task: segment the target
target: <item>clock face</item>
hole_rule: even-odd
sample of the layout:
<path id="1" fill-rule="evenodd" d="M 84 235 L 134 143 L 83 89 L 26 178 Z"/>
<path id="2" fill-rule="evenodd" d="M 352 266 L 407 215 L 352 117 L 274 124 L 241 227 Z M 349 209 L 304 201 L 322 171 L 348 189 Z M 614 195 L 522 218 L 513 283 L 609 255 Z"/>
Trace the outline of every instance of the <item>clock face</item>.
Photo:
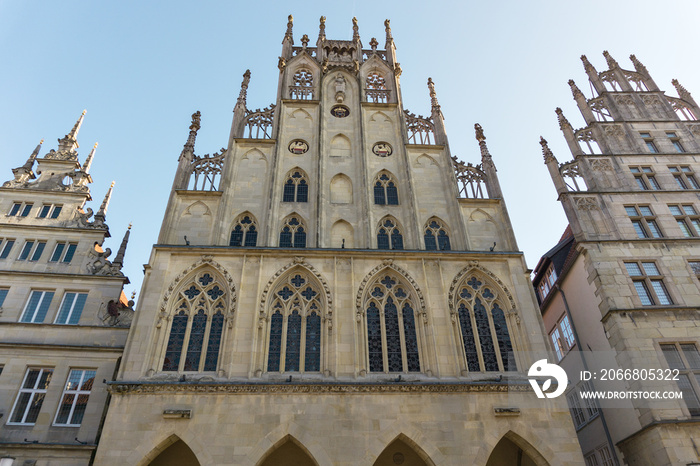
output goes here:
<path id="1" fill-rule="evenodd" d="M 303 154 L 307 152 L 309 148 L 308 143 L 300 139 L 296 139 L 291 141 L 287 149 L 293 154 L 298 155 Z"/>
<path id="2" fill-rule="evenodd" d="M 383 142 L 378 142 L 373 145 L 372 152 L 379 157 L 388 157 L 393 153 L 393 149 L 389 143 Z"/>
<path id="3" fill-rule="evenodd" d="M 343 118 L 348 116 L 350 112 L 349 108 L 343 105 L 337 105 L 333 107 L 332 107 L 330 112 L 334 116 L 339 118 Z"/>

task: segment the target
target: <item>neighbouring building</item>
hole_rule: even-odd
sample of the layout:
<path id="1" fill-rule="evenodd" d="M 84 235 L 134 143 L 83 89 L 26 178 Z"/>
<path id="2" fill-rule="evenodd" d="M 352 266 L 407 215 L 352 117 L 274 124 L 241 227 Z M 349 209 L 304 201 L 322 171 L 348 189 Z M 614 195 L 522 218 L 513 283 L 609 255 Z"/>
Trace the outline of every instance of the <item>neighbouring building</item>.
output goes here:
<path id="1" fill-rule="evenodd" d="M 573 156 L 573 161 L 559 164 L 543 138 L 541 142 L 545 161 L 570 224 L 559 244 L 542 257 L 535 271 L 534 285 L 541 306 L 545 327 L 561 363 L 572 374 L 606 368 L 624 371 L 659 369 L 675 372 L 677 380 L 626 380 L 618 384 L 621 391 L 680 391 L 683 399 L 624 399 L 609 405 L 581 398 L 581 391 L 600 390 L 607 386 L 600 380 L 571 380 L 567 397 L 587 465 L 700 465 L 700 287 L 700 188 L 695 172 L 700 170 L 700 109 L 687 90 L 673 79 L 679 97 L 668 96 L 658 87 L 642 63 L 632 54 L 633 71 L 624 69 L 605 51 L 608 70 L 599 73 L 583 55 L 582 59 L 594 95 L 588 100 L 572 80 L 568 82 L 587 126 L 575 131 L 560 109 L 556 109 L 560 125 Z"/>
<path id="2" fill-rule="evenodd" d="M 153 247 L 122 364 L 110 389 L 112 396 L 95 462 L 101 465 L 466 465 L 584 465 L 565 399 L 539 400 L 533 393 L 526 376 L 536 357 L 547 357 L 548 346 L 523 255 L 518 249 L 482 128 L 475 126 L 482 160 L 475 166 L 452 158 L 433 82 L 428 80 L 431 108 L 428 118 L 405 111 L 401 100 L 400 69 L 388 20 L 384 50 L 373 37 L 364 49 L 355 18 L 352 40 L 328 40 L 323 16 L 315 47 L 305 34 L 295 46 L 290 15 L 279 61 L 279 82 L 275 103 L 264 109 L 248 110 L 246 97 L 251 72 L 245 73 L 226 146 L 212 155 L 195 156 L 195 140 L 202 116 L 196 112 L 179 163 L 157 244 Z"/>
<path id="3" fill-rule="evenodd" d="M 128 229 L 114 260 L 108 260 L 111 251 L 100 248 L 109 232 L 105 219 L 112 186 L 92 219 L 92 209 L 84 207 L 92 199 L 88 185 L 92 182 L 89 172 L 96 150 L 96 144 L 82 165 L 78 162 L 77 137 L 85 112 L 72 129 L 60 142 L 57 149 L 40 156 L 41 142 L 34 150 L 25 164 L 13 170 L 14 180 L 5 182 L 0 189 L 0 465 L 88 465 L 94 454 L 109 395 L 104 381 L 113 379 L 125 344 L 133 312 L 122 291 L 128 280 L 121 271 L 129 233 Z"/>

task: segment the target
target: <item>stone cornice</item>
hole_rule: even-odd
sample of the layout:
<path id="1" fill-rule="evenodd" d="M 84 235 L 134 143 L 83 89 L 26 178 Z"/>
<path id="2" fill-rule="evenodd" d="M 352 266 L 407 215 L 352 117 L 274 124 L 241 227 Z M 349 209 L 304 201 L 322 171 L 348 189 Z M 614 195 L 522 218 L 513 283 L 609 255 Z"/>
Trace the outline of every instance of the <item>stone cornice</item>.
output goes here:
<path id="1" fill-rule="evenodd" d="M 115 382 L 108 382 L 108 391 L 114 395 L 175 393 L 182 394 L 258 394 L 265 393 L 288 394 L 354 394 L 377 393 L 441 393 L 446 394 L 479 392 L 486 393 L 531 392 L 531 386 L 524 384 L 504 383 L 405 383 L 349 384 L 329 383 L 307 384 L 277 383 L 232 383 L 148 382 Z"/>

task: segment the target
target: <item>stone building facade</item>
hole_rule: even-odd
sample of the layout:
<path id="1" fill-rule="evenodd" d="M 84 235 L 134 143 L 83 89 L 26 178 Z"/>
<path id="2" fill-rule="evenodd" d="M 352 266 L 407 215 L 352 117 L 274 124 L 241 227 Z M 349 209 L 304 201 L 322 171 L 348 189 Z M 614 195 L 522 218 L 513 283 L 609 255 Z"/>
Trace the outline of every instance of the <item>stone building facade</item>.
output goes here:
<path id="1" fill-rule="evenodd" d="M 89 186 L 92 181 L 89 171 L 96 152 L 96 144 L 84 162 L 79 164 L 77 137 L 84 113 L 66 136 L 60 139 L 58 148 L 40 156 L 41 142 L 34 150 L 25 164 L 13 170 L 14 178 L 0 186 L 0 465 L 87 465 L 94 454 L 108 398 L 107 387 L 103 380 L 112 380 L 125 345 L 134 310 L 121 291 L 128 280 L 121 271 L 129 234 L 128 230 L 114 259 L 109 261 L 110 251 L 100 247 L 110 234 L 106 222 L 106 213 L 112 190 L 111 186 L 97 213 L 84 206 L 91 198 Z"/>
<path id="2" fill-rule="evenodd" d="M 573 371 L 611 368 L 626 371 L 659 369 L 674 372 L 676 380 L 624 380 L 618 388 L 624 391 L 681 391 L 684 398 L 653 401 L 642 399 L 617 400 L 613 406 L 594 406 L 579 397 L 583 382 L 574 379 L 567 394 L 587 465 L 675 465 L 700 464 L 700 294 L 698 279 L 700 275 L 700 186 L 695 172 L 700 170 L 700 108 L 686 89 L 675 80 L 671 81 L 680 97 L 668 96 L 658 87 L 643 64 L 632 54 L 633 71 L 624 69 L 605 51 L 608 70 L 599 73 L 584 55 L 582 59 L 594 96 L 588 100 L 572 80 L 568 82 L 587 126 L 575 131 L 560 109 L 556 109 L 560 125 L 574 158 L 560 165 L 543 139 L 542 144 L 545 161 L 570 224 L 569 234 L 539 262 L 534 283 L 541 301 L 546 329 L 563 364 L 572 367 Z M 602 389 L 601 381 L 592 379 L 588 388 Z"/>
<path id="3" fill-rule="evenodd" d="M 295 46 L 290 15 L 279 62 L 279 84 L 274 105 L 250 111 L 245 100 L 251 72 L 245 72 L 227 145 L 214 155 L 195 156 L 195 142 L 201 116 L 196 112 L 179 163 L 157 244 L 148 263 L 134 323 L 116 380 L 110 384 L 112 399 L 96 461 L 100 465 L 138 464 L 299 465 L 583 465 L 582 458 L 564 399 L 538 400 L 526 380 L 529 366 L 549 351 L 523 256 L 518 250 L 494 166 L 481 126 L 475 127 L 482 160 L 476 166 L 452 159 L 434 84 L 428 79 L 432 113 L 426 118 L 403 109 L 399 66 L 388 20 L 383 51 L 374 37 L 364 49 L 354 18 L 352 40 L 328 40 L 323 17 L 315 47 L 305 34 Z"/>

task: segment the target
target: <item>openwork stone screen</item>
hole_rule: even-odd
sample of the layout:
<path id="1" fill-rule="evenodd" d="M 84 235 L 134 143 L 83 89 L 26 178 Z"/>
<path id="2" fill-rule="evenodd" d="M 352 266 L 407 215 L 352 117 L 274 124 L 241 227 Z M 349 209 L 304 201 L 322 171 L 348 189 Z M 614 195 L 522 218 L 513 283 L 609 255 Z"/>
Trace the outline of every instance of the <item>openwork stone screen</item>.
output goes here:
<path id="1" fill-rule="evenodd" d="M 214 191 L 218 191 L 218 185 L 223 167 L 225 153 L 225 149 L 222 148 L 220 154 L 216 153 L 211 156 L 207 155 L 200 157 L 195 156 L 195 158 L 191 165 L 191 173 L 189 190 Z"/>
<path id="2" fill-rule="evenodd" d="M 313 100 L 313 74 L 308 70 L 304 69 L 300 69 L 292 76 L 292 86 L 290 86 L 290 95 L 291 99 L 302 100 Z"/>
<path id="3" fill-rule="evenodd" d="M 453 158 L 453 166 L 459 189 L 459 197 L 464 198 L 485 198 L 485 191 L 484 187 L 486 183 L 486 174 L 481 170 L 481 166 L 474 166 L 470 163 L 466 164 Z"/>
<path id="4" fill-rule="evenodd" d="M 416 329 L 416 306 L 409 287 L 394 273 L 381 273 L 368 288 L 369 291 L 365 299 L 364 308 L 366 315 L 369 368 L 370 372 L 419 372 L 421 368 Z"/>
<path id="5" fill-rule="evenodd" d="M 253 112 L 248 111 L 248 113 L 244 121 L 244 138 L 257 139 L 271 139 L 272 135 L 272 127 L 274 116 L 275 106 L 273 103 L 270 107 L 262 110 L 258 109 Z"/>
<path id="6" fill-rule="evenodd" d="M 435 128 L 433 123 L 428 119 L 421 116 L 417 116 L 404 110 L 409 144 L 416 144 L 431 145 L 435 144 Z"/>
<path id="7" fill-rule="evenodd" d="M 278 285 L 272 295 L 272 302 L 269 320 L 269 343 L 267 367 L 267 372 L 288 372 L 292 371 L 307 372 L 320 372 L 321 338 L 321 305 L 319 288 L 306 272 L 302 272 L 292 273 Z"/>
<path id="8" fill-rule="evenodd" d="M 387 88 L 385 78 L 376 72 L 373 72 L 368 75 L 366 79 L 365 92 L 367 101 L 375 103 L 387 103 L 389 99 L 389 91 Z"/>
<path id="9" fill-rule="evenodd" d="M 174 309 L 168 342 L 162 367 L 162 371 L 198 371 L 215 371 L 217 367 L 227 300 L 226 288 L 220 283 L 213 272 L 201 271 L 195 275 L 193 279 L 180 288 Z"/>
<path id="10" fill-rule="evenodd" d="M 495 289 L 487 284 L 478 275 L 471 274 L 466 276 L 458 288 L 455 298 L 455 305 L 467 367 L 470 372 L 491 371 L 502 371 L 517 370 L 512 356 L 512 343 L 501 301 Z"/>

